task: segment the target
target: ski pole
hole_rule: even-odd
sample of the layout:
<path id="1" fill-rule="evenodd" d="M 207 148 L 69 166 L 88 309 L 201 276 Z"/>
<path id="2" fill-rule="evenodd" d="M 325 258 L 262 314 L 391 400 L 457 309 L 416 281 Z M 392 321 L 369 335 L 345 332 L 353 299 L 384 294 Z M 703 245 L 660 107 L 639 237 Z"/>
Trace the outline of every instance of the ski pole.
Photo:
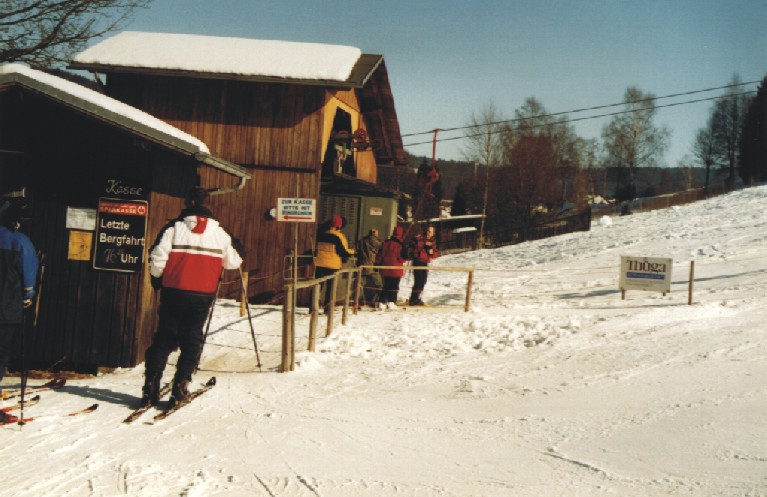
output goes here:
<path id="1" fill-rule="evenodd" d="M 21 382 L 20 415 L 17 424 L 21 426 L 25 424 L 24 418 L 25 395 L 27 380 L 27 373 L 25 352 L 26 332 L 26 320 L 24 315 L 27 310 L 23 309 L 21 329 L 22 333 L 21 342 Z"/>
<path id="2" fill-rule="evenodd" d="M 256 352 L 257 365 L 260 372 L 262 371 L 260 358 L 254 330 L 252 322 L 252 318 L 248 300 L 247 289 L 244 282 L 244 277 L 241 265 L 239 269 L 241 285 L 243 289 L 243 297 L 245 301 L 248 317 L 249 324 L 254 346 L 255 354 Z"/>
<path id="3" fill-rule="evenodd" d="M 223 270 L 222 270 L 219 278 L 214 298 L 208 313 L 207 321 L 204 336 L 203 343 L 200 352 L 200 356 L 202 355 L 202 351 L 206 343 L 210 327 L 212 321 L 213 311 L 218 297 L 222 282 L 223 274 Z M 195 371 L 199 371 L 199 360 L 198 365 Z"/>
<path id="4" fill-rule="evenodd" d="M 28 377 L 28 372 L 26 362 L 26 352 L 25 348 L 27 330 L 26 329 L 26 317 L 27 309 L 23 309 L 22 316 L 21 358 L 21 383 L 20 406 L 20 415 L 18 425 L 25 425 L 24 418 L 25 396 Z M 32 330 L 36 329 L 38 319 L 40 299 L 42 288 L 42 284 L 45 267 L 45 256 L 43 252 L 38 252 L 39 270 L 37 277 L 37 291 L 33 308 L 34 314 L 32 325 Z"/>

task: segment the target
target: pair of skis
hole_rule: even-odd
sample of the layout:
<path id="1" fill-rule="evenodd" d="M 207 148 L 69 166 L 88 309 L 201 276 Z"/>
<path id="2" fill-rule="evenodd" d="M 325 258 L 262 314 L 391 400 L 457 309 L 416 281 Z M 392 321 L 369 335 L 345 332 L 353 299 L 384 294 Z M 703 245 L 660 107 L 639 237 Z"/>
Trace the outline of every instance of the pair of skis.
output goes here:
<path id="1" fill-rule="evenodd" d="M 187 398 L 174 404 L 174 405 L 162 410 L 154 416 L 151 424 L 166 418 L 178 410 L 192 402 L 196 398 L 200 396 L 215 386 L 216 382 L 216 377 L 211 377 L 203 386 L 189 393 Z M 125 423 L 131 423 L 140 417 L 154 406 L 150 404 L 136 409 L 127 417 L 122 421 Z M 160 393 L 161 398 L 167 394 L 171 389 L 170 384 L 166 384 L 161 388 Z"/>
<path id="2" fill-rule="evenodd" d="M 7 407 L 0 410 L 0 426 L 11 424 L 18 424 L 22 425 L 40 418 L 58 416 L 55 414 L 51 414 L 34 417 L 24 417 L 23 419 L 10 413 L 10 411 L 20 408 L 20 402 L 15 405 Z M 70 417 L 93 412 L 98 408 L 98 404 L 94 404 L 84 409 L 65 413 L 61 416 L 66 417 Z M 39 402 L 39 396 L 36 396 L 25 402 L 25 406 L 30 406 Z"/>
<path id="3" fill-rule="evenodd" d="M 22 419 L 10 412 L 21 409 L 21 400 L 17 402 L 9 406 L 4 407 L 0 409 L 0 426 L 14 423 L 21 424 L 32 421 L 37 417 L 25 417 Z M 66 383 L 66 378 L 54 379 L 44 384 L 26 388 L 26 392 L 33 393 L 38 393 L 43 391 L 61 389 Z M 12 399 L 20 396 L 21 388 L 15 388 L 13 389 L 4 389 L 2 395 L 2 400 Z M 98 407 L 98 403 L 88 407 L 88 408 L 64 414 L 64 416 L 72 416 L 88 412 L 93 412 Z M 40 402 L 40 395 L 36 395 L 24 402 L 24 407 L 32 406 Z M 46 415 L 42 417 L 47 417 L 50 415 Z"/>
<path id="4" fill-rule="evenodd" d="M 49 390 L 59 389 L 65 386 L 66 382 L 66 378 L 62 378 L 58 379 L 54 379 L 42 385 L 38 386 L 26 387 L 26 393 L 36 393 Z M 20 396 L 21 388 L 15 388 L 11 389 L 2 390 L 1 399 L 4 400 L 15 398 Z"/>

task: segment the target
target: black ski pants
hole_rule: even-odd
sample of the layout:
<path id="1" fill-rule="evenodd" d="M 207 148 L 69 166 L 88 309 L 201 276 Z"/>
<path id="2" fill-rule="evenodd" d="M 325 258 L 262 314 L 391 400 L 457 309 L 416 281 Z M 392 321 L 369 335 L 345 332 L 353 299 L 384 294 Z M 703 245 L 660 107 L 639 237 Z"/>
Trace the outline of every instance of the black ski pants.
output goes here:
<path id="1" fill-rule="evenodd" d="M 380 299 L 381 303 L 385 304 L 391 302 L 396 304 L 398 296 L 400 285 L 401 277 L 390 277 L 384 276 L 383 279 L 384 284 Z"/>
<path id="2" fill-rule="evenodd" d="M 148 380 L 160 381 L 166 366 L 169 354 L 178 347 L 180 351 L 174 378 L 174 382 L 190 380 L 199 363 L 204 342 L 203 330 L 214 295 L 199 294 L 169 289 L 163 289 L 161 295 L 158 329 L 149 348 L 146 352 L 146 370 L 145 375 Z"/>
<path id="3" fill-rule="evenodd" d="M 0 381 L 2 381 L 12 357 L 16 336 L 21 334 L 22 324 L 0 324 Z"/>

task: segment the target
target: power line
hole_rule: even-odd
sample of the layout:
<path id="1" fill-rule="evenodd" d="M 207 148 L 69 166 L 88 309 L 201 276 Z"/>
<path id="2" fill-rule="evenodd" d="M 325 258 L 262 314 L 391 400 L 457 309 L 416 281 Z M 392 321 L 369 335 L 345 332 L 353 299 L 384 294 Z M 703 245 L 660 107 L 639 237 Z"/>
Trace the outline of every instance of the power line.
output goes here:
<path id="1" fill-rule="evenodd" d="M 650 102 L 653 101 L 679 97 L 712 91 L 738 87 L 760 83 L 761 81 L 748 81 L 744 83 L 732 84 L 678 93 L 643 99 L 632 103 Z M 544 114 L 535 117 L 553 117 L 581 112 L 604 109 L 626 105 L 627 101 L 613 104 L 599 105 L 561 112 L 555 112 L 548 114 Z M 443 132 L 458 131 L 467 129 L 524 121 L 524 117 L 515 119 L 508 119 L 487 123 L 458 126 L 451 128 L 436 128 Z M 423 131 L 416 133 L 409 133 L 402 135 L 402 138 L 413 136 L 428 135 L 434 133 L 435 129 L 427 131 Z M 718 96 L 681 103 L 693 103 L 735 96 L 736 95 L 722 95 Z M 445 141 L 454 140 L 460 138 L 443 138 L 436 141 Z M 422 143 L 415 143 L 404 146 L 421 145 Z M 656 108 L 669 107 L 673 105 L 663 105 Z M 605 115 L 594 116 L 594 118 L 603 117 Z M 615 114 L 604 114 L 609 116 Z M 584 120 L 582 118 L 574 120 Z M 564 122 L 570 122 L 566 120 Z"/>
<path id="2" fill-rule="evenodd" d="M 703 90 L 699 90 L 683 93 L 639 100 L 635 102 L 624 102 L 568 111 L 541 115 L 536 118 L 550 117 L 625 105 L 629 103 L 637 103 L 698 93 L 756 83 L 759 81 Z M 652 108 L 656 109 L 690 104 L 739 96 L 756 94 L 755 90 L 735 94 L 723 95 L 653 106 Z M 634 112 L 634 110 L 622 110 L 614 112 L 584 117 L 563 120 L 552 123 L 538 124 L 530 127 L 534 128 L 601 118 Z M 522 121 L 528 118 L 517 118 L 508 120 L 450 128 L 438 128 L 441 132 L 461 130 Z M 500 133 L 505 130 L 497 130 L 446 138 L 436 139 L 437 143 Z M 405 144 L 404 147 L 426 144 L 432 144 L 434 140 Z M 431 134 L 436 130 L 431 131 L 402 135 L 404 137 Z"/>

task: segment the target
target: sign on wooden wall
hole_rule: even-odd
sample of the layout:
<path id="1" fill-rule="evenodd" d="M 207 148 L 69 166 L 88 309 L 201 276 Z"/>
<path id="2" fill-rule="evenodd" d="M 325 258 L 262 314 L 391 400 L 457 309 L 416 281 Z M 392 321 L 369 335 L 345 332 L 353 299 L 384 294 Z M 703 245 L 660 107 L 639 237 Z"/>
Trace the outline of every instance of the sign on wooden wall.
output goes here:
<path id="1" fill-rule="evenodd" d="M 315 222 L 316 218 L 316 200 L 308 198 L 278 198 L 277 209 L 277 220 L 291 222 Z"/>
<path id="2" fill-rule="evenodd" d="M 148 202 L 144 201 L 102 198 L 98 202 L 98 217 L 96 231 L 95 252 L 93 262 L 94 268 L 98 269 L 125 272 L 135 272 L 141 270 L 144 260 L 145 237 L 148 213 Z"/>

